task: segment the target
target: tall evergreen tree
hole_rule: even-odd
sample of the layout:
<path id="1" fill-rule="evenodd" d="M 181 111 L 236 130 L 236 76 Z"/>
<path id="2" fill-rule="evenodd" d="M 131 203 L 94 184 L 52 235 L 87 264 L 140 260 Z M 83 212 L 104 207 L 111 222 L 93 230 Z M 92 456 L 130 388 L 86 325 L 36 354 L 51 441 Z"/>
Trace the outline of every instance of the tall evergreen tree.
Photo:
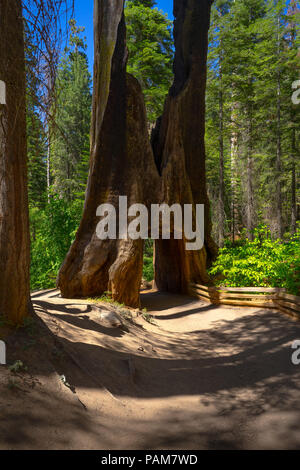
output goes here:
<path id="1" fill-rule="evenodd" d="M 215 202 L 215 211 L 217 215 L 216 231 L 215 236 L 220 247 L 224 244 L 225 230 L 227 220 L 225 195 L 226 195 L 225 155 L 226 149 L 226 134 L 229 130 L 228 122 L 229 118 L 227 102 L 228 102 L 228 88 L 226 82 L 226 58 L 224 46 L 224 42 L 225 36 L 228 32 L 226 25 L 231 2 L 224 0 L 219 0 L 214 3 L 212 10 L 210 37 L 210 46 L 207 94 L 207 136 L 214 141 L 216 135 L 218 135 L 219 146 L 218 150 L 219 160 L 218 165 L 213 169 L 217 193 L 212 198 Z M 216 167 L 219 171 L 214 171 Z"/>
<path id="2" fill-rule="evenodd" d="M 260 223 L 267 223 L 271 228 L 274 236 L 282 236 L 284 232 L 290 229 L 295 232 L 297 216 L 297 200 L 299 200 L 297 160 L 299 156 L 299 108 L 291 103 L 291 85 L 297 76 L 297 30 L 299 30 L 298 8 L 293 1 L 287 9 L 285 0 L 236 0 L 232 2 L 215 2 L 213 9 L 212 24 L 210 39 L 207 102 L 207 125 L 208 181 L 210 194 L 213 200 L 215 227 L 214 234 L 222 245 L 222 207 L 224 207 L 227 220 L 231 221 L 231 232 L 234 240 L 242 227 L 246 226 L 249 237 L 254 226 Z M 225 236 L 228 230 L 225 222 Z M 215 135 L 220 136 L 217 142 Z"/>
<path id="3" fill-rule="evenodd" d="M 31 95 L 27 95 L 27 144 L 28 166 L 28 184 L 29 200 L 30 206 L 43 207 L 45 203 L 47 195 L 47 185 L 46 148 L 46 139 L 43 124 L 32 100 Z"/>
<path id="4" fill-rule="evenodd" d="M 156 8 L 152 9 L 156 2 L 150 1 L 129 0 L 126 5 L 125 13 L 126 17 L 127 33 L 127 43 L 129 51 L 128 66 L 128 72 L 135 76 L 139 81 L 144 92 L 145 100 L 149 122 L 153 124 L 162 113 L 164 101 L 167 94 L 173 78 L 172 70 L 173 56 L 173 45 L 171 29 L 171 23 L 165 14 Z"/>
<path id="5" fill-rule="evenodd" d="M 86 48 L 85 40 L 80 37 L 85 28 L 77 28 L 75 20 L 71 20 L 71 32 L 69 44 L 61 61 L 58 72 L 56 87 L 57 100 L 55 104 L 55 125 L 53 131 L 51 147 L 51 154 L 53 186 L 55 192 L 69 201 L 79 197 L 82 199 L 88 175 L 90 118 L 91 114 L 91 78 L 88 69 L 88 60 L 85 52 Z"/>
<path id="6" fill-rule="evenodd" d="M 27 112 L 26 118 L 27 122 L 27 144 L 28 166 L 28 182 L 29 202 L 31 207 L 43 207 L 46 201 L 47 195 L 47 165 L 46 160 L 47 156 L 46 137 L 39 107 L 39 104 L 42 100 L 39 89 L 39 82 L 38 78 L 35 74 L 36 66 L 35 50 L 30 41 L 26 41 L 28 37 L 28 27 L 25 22 L 25 36 L 26 85 L 27 104 L 26 108 Z"/>

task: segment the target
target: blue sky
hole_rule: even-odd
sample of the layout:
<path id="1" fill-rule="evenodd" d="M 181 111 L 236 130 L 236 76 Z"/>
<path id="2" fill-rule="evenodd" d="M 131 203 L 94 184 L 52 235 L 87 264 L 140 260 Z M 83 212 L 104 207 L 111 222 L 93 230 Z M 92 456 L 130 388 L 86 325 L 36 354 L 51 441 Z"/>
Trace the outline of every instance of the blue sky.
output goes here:
<path id="1" fill-rule="evenodd" d="M 82 26 L 85 27 L 85 35 L 87 39 L 88 50 L 87 51 L 89 61 L 89 65 L 90 71 L 92 71 L 93 65 L 93 0 L 75 0 L 75 18 L 77 22 L 78 26 Z M 173 0 L 157 0 L 157 7 L 167 13 L 170 19 L 173 19 Z"/>

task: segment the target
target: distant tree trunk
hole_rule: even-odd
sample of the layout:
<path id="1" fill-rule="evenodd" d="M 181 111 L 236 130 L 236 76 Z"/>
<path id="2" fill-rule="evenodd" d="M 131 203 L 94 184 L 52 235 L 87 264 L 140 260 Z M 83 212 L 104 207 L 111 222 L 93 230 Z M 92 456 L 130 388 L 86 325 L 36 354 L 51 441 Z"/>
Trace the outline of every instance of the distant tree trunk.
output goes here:
<path id="1" fill-rule="evenodd" d="M 252 113 L 251 106 L 249 106 L 248 113 L 247 145 L 246 178 L 246 192 L 247 196 L 246 211 L 246 219 L 247 237 L 251 240 L 253 239 L 254 219 L 254 202 L 253 179 L 253 138 L 252 131 L 253 133 L 252 124 Z"/>
<path id="2" fill-rule="evenodd" d="M 231 147 L 230 154 L 231 176 L 231 227 L 232 243 L 234 243 L 236 235 L 238 231 L 238 210 L 237 187 L 237 167 L 238 145 L 238 135 L 235 126 L 237 115 L 236 109 L 238 104 L 234 103 L 232 107 L 231 118 L 233 128 L 231 134 Z"/>
<path id="3" fill-rule="evenodd" d="M 53 102 L 53 87 L 54 79 L 51 75 L 52 71 L 50 70 L 49 71 L 48 84 L 47 115 L 48 113 L 47 132 L 47 138 L 48 142 L 47 153 L 47 159 L 46 163 L 47 171 L 47 188 L 48 202 L 49 204 L 51 197 L 50 192 L 51 182 L 52 184 L 51 177 L 51 148 L 52 130 L 52 126 L 51 109 Z"/>
<path id="4" fill-rule="evenodd" d="M 281 134 L 281 101 L 280 76 L 278 72 L 277 95 L 277 134 L 276 157 L 276 207 L 277 229 L 277 236 L 282 239 L 283 233 L 282 205 L 282 192 L 281 183 L 282 173 L 281 175 L 282 170 L 282 166 L 281 161 L 282 157 Z"/>
<path id="5" fill-rule="evenodd" d="M 50 201 L 50 195 L 51 177 L 51 135 L 50 128 L 48 130 L 48 139 L 47 158 L 47 186 L 48 200 L 48 204 Z M 50 124 L 48 124 L 49 126 L 50 127 Z"/>
<path id="6" fill-rule="evenodd" d="M 291 188 L 291 231 L 294 235 L 296 233 L 297 225 L 297 188 L 296 167 L 297 157 L 296 134 L 296 123 L 295 110 L 294 105 L 291 105 L 291 121 L 292 125 L 291 134 Z M 296 23 L 292 22 L 291 36 L 291 40 L 292 48 L 295 48 L 296 32 Z M 297 2 L 292 0 L 291 5 L 291 12 L 295 14 L 298 11 Z M 300 50 L 298 50 L 298 55 L 300 58 Z"/>
<path id="7" fill-rule="evenodd" d="M 178 292 L 187 292 L 189 281 L 209 282 L 206 270 L 207 260 L 211 260 L 217 251 L 210 235 L 211 227 L 205 177 L 204 127 L 207 39 L 209 22 L 210 0 L 175 1 L 175 37 L 176 51 L 174 84 L 169 94 L 161 124 L 154 132 L 157 138 L 154 143 L 155 159 L 149 140 L 145 106 L 141 88 L 136 80 L 126 73 L 127 50 L 123 0 L 94 0 L 95 46 L 93 114 L 91 133 L 91 152 L 90 171 L 83 217 L 75 240 L 59 273 L 58 284 L 64 297 L 96 296 L 110 290 L 113 299 L 134 307 L 138 306 L 143 264 L 143 241 L 127 239 L 108 240 L 102 241 L 97 238 L 96 227 L 99 220 L 96 215 L 97 207 L 103 203 L 110 203 L 118 209 L 118 196 L 127 196 L 129 205 L 142 202 L 150 210 L 150 205 L 161 202 L 170 203 L 204 203 L 206 207 L 206 225 L 205 248 L 196 252 L 185 252 L 184 240 L 161 240 L 156 243 L 156 279 L 158 288 Z"/>
<path id="8" fill-rule="evenodd" d="M 277 229 L 277 236 L 282 239 L 283 233 L 282 203 L 282 186 L 281 182 L 282 176 L 282 162 L 281 164 L 282 156 L 281 133 L 281 78 L 280 67 L 278 64 L 277 77 L 277 133 L 276 156 L 276 207 Z M 279 34 L 280 30 L 280 18 L 278 15 L 278 22 L 277 26 L 278 30 L 277 45 L 277 59 L 280 60 L 280 38 Z"/>
<path id="9" fill-rule="evenodd" d="M 223 84 L 222 61 L 222 54 L 220 57 L 220 74 L 219 107 L 219 176 L 220 180 L 219 187 L 219 211 L 218 232 L 218 243 L 221 248 L 224 244 L 225 230 L 225 205 L 224 201 L 225 193 L 224 170 L 224 113 L 223 90 Z"/>
<path id="10" fill-rule="evenodd" d="M 297 213 L 296 192 L 296 137 L 296 129 L 297 128 L 293 127 L 292 132 L 292 161 L 291 182 L 291 230 L 294 235 L 296 232 Z"/>
<path id="11" fill-rule="evenodd" d="M 292 105 L 291 110 L 291 121 L 292 125 L 291 134 L 291 187 L 291 231 L 294 235 L 296 233 L 297 223 L 297 198 L 296 196 L 297 192 L 296 169 L 297 156 L 296 137 L 296 127 L 295 112 L 294 105 Z M 296 32 L 296 25 L 292 22 L 291 39 L 292 47 L 295 48 Z M 296 2 L 292 1 L 292 12 L 297 11 L 297 7 Z"/>
<path id="12" fill-rule="evenodd" d="M 19 324 L 28 315 L 30 308 L 29 270 L 30 260 L 30 251 L 27 183 L 26 127 L 24 40 L 23 22 L 21 0 L 0 0 L 0 78 L 6 85 L 6 104 L 0 104 L 0 315 L 7 317 L 13 324 Z"/>

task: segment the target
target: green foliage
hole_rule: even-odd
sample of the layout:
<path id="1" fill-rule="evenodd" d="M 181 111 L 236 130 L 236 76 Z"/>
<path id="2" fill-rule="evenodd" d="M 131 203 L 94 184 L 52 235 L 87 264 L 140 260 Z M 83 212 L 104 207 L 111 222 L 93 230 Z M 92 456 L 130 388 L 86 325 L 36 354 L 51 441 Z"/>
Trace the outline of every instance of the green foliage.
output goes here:
<path id="1" fill-rule="evenodd" d="M 124 307 L 124 304 L 116 301 L 112 298 L 112 293 L 109 291 L 105 291 L 101 297 L 97 297 L 91 298 L 88 300 L 93 303 L 100 303 L 102 302 L 110 304 L 118 308 L 120 308 Z"/>
<path id="2" fill-rule="evenodd" d="M 157 2 L 153 0 L 130 0 L 131 3 L 137 6 L 141 6 L 141 5 L 149 8 L 153 8 L 156 4 Z"/>
<path id="3" fill-rule="evenodd" d="M 144 256 L 143 274 L 143 278 L 147 281 L 150 282 L 154 279 L 154 275 L 153 258 L 151 257 Z"/>
<path id="4" fill-rule="evenodd" d="M 147 322 L 153 325 L 156 325 L 156 323 L 153 317 L 153 316 L 146 312 L 143 312 L 142 314 L 142 318 Z"/>
<path id="5" fill-rule="evenodd" d="M 153 254 L 153 240 L 149 239 L 145 241 L 144 249 L 143 268 L 143 277 L 146 281 L 151 282 L 154 278 Z"/>
<path id="6" fill-rule="evenodd" d="M 290 294 L 300 295 L 300 224 L 296 234 L 291 236 L 288 240 L 272 239 L 270 231 L 266 226 L 262 226 L 254 230 L 254 237 L 253 242 L 246 238 L 239 241 L 233 245 L 230 241 L 225 242 L 224 248 L 220 249 L 218 258 L 210 270 L 210 275 L 216 278 L 216 284 L 231 287 L 277 287 L 286 288 Z M 220 280 L 220 275 L 225 279 Z"/>
<path id="7" fill-rule="evenodd" d="M 55 282 L 58 271 L 75 237 L 76 232 L 79 225 L 82 212 L 82 202 L 78 200 L 71 202 L 66 201 L 54 195 L 44 209 L 30 208 L 31 235 L 31 290 L 55 287 Z"/>
<path id="8" fill-rule="evenodd" d="M 55 117 L 55 125 L 52 130 L 51 145 L 51 161 L 53 181 L 53 185 L 55 192 L 65 199 L 70 201 L 78 198 L 83 200 L 87 180 L 89 163 L 89 135 L 91 115 L 91 78 L 88 69 L 88 60 L 85 52 L 86 46 L 85 41 L 80 36 L 85 28 L 77 28 L 75 20 L 70 20 L 71 32 L 69 44 L 60 63 L 56 84 L 57 99 L 54 107 Z"/>
<path id="9" fill-rule="evenodd" d="M 131 0 L 127 2 L 125 11 L 127 30 L 127 43 L 129 51 L 128 72 L 135 76 L 139 81 L 144 92 L 147 112 L 149 121 L 153 123 L 162 113 L 164 101 L 170 87 L 172 79 L 173 47 L 171 28 L 171 22 L 164 13 L 156 8 L 154 9 L 150 8 L 154 2 L 148 1 L 133 1 Z"/>
<path id="10" fill-rule="evenodd" d="M 27 366 L 25 366 L 21 360 L 16 360 L 14 364 L 8 367 L 8 368 L 10 371 L 11 372 L 16 373 L 29 370 L 28 369 Z"/>
<path id="11" fill-rule="evenodd" d="M 45 205 L 47 194 L 46 160 L 46 140 L 42 123 L 40 119 L 39 115 L 35 109 L 30 96 L 28 96 L 27 103 L 27 136 L 28 172 L 28 193 L 30 205 L 34 207 L 42 207 Z"/>
<path id="12" fill-rule="evenodd" d="M 218 212 L 220 180 L 219 168 L 221 141 L 223 140 L 225 194 L 224 198 L 225 216 L 225 236 L 237 235 L 248 222 L 247 213 L 248 205 L 253 207 L 252 220 L 252 227 L 262 223 L 269 225 L 273 236 L 278 234 L 278 212 L 276 208 L 280 197 L 282 207 L 283 229 L 290 231 L 292 223 L 293 197 L 292 191 L 296 193 L 296 203 L 299 207 L 299 184 L 296 190 L 292 190 L 293 169 L 299 156 L 300 135 L 299 131 L 300 107 L 292 104 L 291 97 L 291 85 L 299 74 L 299 7 L 294 0 L 290 1 L 287 9 L 285 0 L 218 0 L 213 3 L 209 42 L 207 94 L 206 99 L 206 139 L 208 188 L 213 212 L 214 236 L 217 237 L 220 232 Z M 296 169 L 296 181 L 299 177 L 299 165 Z"/>
<path id="13" fill-rule="evenodd" d="M 28 30 L 28 26 L 25 21 L 25 27 L 26 47 L 25 51 L 26 79 L 27 84 L 26 89 L 26 101 L 27 107 L 26 111 L 27 135 L 28 174 L 28 192 L 30 205 L 36 207 L 43 207 L 46 201 L 47 196 L 46 157 L 47 150 L 46 147 L 46 136 L 41 116 L 40 103 L 42 100 L 39 87 L 39 77 L 35 75 L 36 67 L 36 63 L 35 50 L 30 40 L 30 35 Z"/>

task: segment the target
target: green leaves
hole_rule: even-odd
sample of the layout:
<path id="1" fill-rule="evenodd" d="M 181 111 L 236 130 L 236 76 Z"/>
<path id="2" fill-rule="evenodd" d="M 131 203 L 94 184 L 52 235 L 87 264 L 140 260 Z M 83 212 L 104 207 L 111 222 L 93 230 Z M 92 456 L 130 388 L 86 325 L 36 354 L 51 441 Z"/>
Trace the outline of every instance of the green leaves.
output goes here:
<path id="1" fill-rule="evenodd" d="M 56 276 L 61 265 L 73 241 L 80 222 L 83 203 L 79 201 L 68 202 L 53 194 L 49 202 L 44 209 L 30 208 L 31 237 L 31 289 L 34 290 L 45 288 L 55 287 Z"/>
<path id="2" fill-rule="evenodd" d="M 279 287 L 284 287 L 292 294 L 299 295 L 300 291 L 300 224 L 297 233 L 286 240 L 273 240 L 269 231 L 266 226 L 261 226 L 254 231 L 254 240 L 243 239 L 233 245 L 228 240 L 224 248 L 220 250 L 218 258 L 210 270 L 210 275 L 213 277 L 221 274 L 225 276 L 225 281 L 217 281 L 217 285 L 223 285 L 231 287 L 258 287 L 262 286 Z"/>
<path id="3" fill-rule="evenodd" d="M 84 40 L 79 36 L 85 28 L 77 28 L 75 20 L 71 20 L 71 34 L 69 47 L 61 61 L 59 68 L 56 86 L 57 98 L 55 105 L 55 124 L 51 144 L 51 158 L 53 178 L 53 186 L 56 193 L 69 201 L 79 198 L 83 199 L 88 174 L 89 158 L 89 135 L 91 115 L 91 78 L 88 69 L 88 61 L 85 52 L 86 46 Z"/>
<path id="4" fill-rule="evenodd" d="M 222 139 L 222 146 L 224 165 L 225 192 L 224 201 L 226 219 L 225 236 L 236 236 L 248 222 L 247 213 L 252 215 L 251 228 L 260 223 L 267 223 L 271 228 L 273 234 L 282 232 L 279 227 L 279 213 L 283 220 L 282 229 L 288 231 L 294 228 L 295 206 L 299 204 L 299 170 L 298 166 L 300 137 L 299 130 L 300 106 L 293 106 L 291 99 L 293 81 L 299 76 L 299 55 L 297 59 L 299 43 L 299 2 L 283 0 L 237 0 L 233 1 L 217 0 L 213 3 L 208 62 L 208 77 L 206 101 L 206 128 L 207 174 L 209 193 L 212 207 L 214 224 L 214 236 L 218 237 L 219 231 L 220 143 Z"/>
<path id="5" fill-rule="evenodd" d="M 127 2 L 125 11 L 127 30 L 127 43 L 129 51 L 128 72 L 135 76 L 139 81 L 144 92 L 146 107 L 149 121 L 152 123 L 161 115 L 165 98 L 168 92 L 172 79 L 173 46 L 171 30 L 171 23 L 163 13 L 156 8 L 154 9 L 149 8 L 151 2 L 140 2 L 131 0 Z"/>

